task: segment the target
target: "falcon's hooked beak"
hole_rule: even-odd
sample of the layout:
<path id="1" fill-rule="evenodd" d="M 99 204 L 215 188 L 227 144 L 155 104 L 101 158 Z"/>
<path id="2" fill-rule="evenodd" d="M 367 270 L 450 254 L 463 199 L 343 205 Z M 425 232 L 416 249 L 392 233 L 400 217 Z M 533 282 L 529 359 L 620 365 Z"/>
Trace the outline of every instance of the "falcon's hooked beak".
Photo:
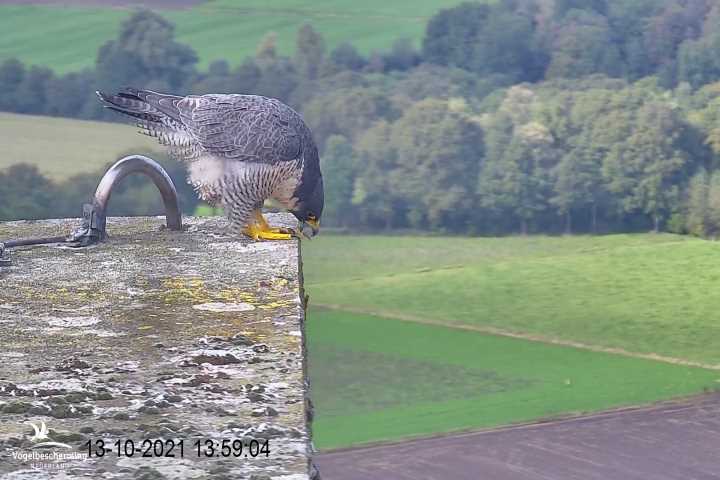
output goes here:
<path id="1" fill-rule="evenodd" d="M 310 239 L 319 233 L 320 223 L 318 219 L 309 219 L 302 222 L 301 227 L 301 232 L 303 236 Z"/>

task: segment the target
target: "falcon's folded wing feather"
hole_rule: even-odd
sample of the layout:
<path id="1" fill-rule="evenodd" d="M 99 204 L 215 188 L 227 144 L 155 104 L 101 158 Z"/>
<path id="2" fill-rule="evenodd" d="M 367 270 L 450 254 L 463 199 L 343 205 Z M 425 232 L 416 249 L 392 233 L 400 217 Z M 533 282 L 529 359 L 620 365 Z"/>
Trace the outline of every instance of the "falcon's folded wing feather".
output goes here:
<path id="1" fill-rule="evenodd" d="M 274 163 L 298 159 L 302 150 L 302 138 L 298 130 L 298 118 L 291 111 L 275 100 L 262 97 L 234 95 L 208 95 L 199 97 L 188 97 L 179 103 L 182 121 L 188 131 L 207 152 L 219 157 L 241 161 L 255 161 L 267 163 Z"/>
<path id="2" fill-rule="evenodd" d="M 271 163 L 294 160 L 300 157 L 303 147 L 303 125 L 298 115 L 277 100 L 252 95 L 210 95 L 182 97 L 135 89 L 128 89 L 116 95 L 98 94 L 109 108 L 136 118 L 146 134 L 157 137 L 162 144 L 192 151 L 181 150 L 185 156 L 192 157 L 205 153 L 228 160 Z"/>

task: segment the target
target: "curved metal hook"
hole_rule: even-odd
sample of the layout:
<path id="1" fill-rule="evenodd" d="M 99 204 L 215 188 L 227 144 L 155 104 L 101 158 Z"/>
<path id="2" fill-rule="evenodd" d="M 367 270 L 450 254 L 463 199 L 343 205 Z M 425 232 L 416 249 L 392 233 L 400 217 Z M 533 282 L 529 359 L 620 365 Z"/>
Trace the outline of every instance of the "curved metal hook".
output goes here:
<path id="1" fill-rule="evenodd" d="M 131 173 L 142 173 L 150 177 L 160 192 L 164 203 L 167 227 L 171 230 L 182 231 L 182 220 L 177 192 L 172 180 L 160 164 L 149 158 L 141 155 L 131 155 L 121 159 L 112 166 L 105 174 L 98 185 L 91 209 L 86 208 L 85 217 L 87 225 L 85 225 L 85 237 L 94 237 L 99 240 L 106 236 L 106 214 L 113 187 Z"/>
<path id="2" fill-rule="evenodd" d="M 0 267 L 8 266 L 11 262 L 6 255 L 6 250 L 13 247 L 57 243 L 64 243 L 79 247 L 91 245 L 106 238 L 106 214 L 112 191 L 115 185 L 128 175 L 134 173 L 142 173 L 150 177 L 160 192 L 164 202 L 167 227 L 171 230 L 182 231 L 182 219 L 177 192 L 172 180 L 162 166 L 150 158 L 139 155 L 131 155 L 119 160 L 105 173 L 96 190 L 92 205 L 87 204 L 83 206 L 83 223 L 81 227 L 66 237 L 56 237 L 25 239 L 0 242 Z"/>

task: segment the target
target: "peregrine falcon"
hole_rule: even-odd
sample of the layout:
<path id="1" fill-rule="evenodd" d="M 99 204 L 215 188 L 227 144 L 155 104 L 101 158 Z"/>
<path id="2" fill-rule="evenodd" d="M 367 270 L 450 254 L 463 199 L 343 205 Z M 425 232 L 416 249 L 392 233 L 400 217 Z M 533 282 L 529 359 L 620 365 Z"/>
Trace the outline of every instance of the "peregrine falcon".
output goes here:
<path id="1" fill-rule="evenodd" d="M 224 207 L 233 228 L 255 239 L 290 239 L 293 233 L 286 229 L 270 228 L 260 210 L 266 198 L 274 198 L 301 222 L 301 232 L 309 238 L 317 234 L 324 203 L 323 181 L 320 169 L 318 152 L 309 129 L 297 112 L 278 100 L 257 95 L 223 94 L 194 95 L 183 97 L 129 88 L 115 95 L 96 92 L 106 107 L 137 119 L 142 133 L 158 138 L 160 143 L 169 147 L 171 153 L 185 163 L 189 171 L 188 179 L 203 200 Z"/>

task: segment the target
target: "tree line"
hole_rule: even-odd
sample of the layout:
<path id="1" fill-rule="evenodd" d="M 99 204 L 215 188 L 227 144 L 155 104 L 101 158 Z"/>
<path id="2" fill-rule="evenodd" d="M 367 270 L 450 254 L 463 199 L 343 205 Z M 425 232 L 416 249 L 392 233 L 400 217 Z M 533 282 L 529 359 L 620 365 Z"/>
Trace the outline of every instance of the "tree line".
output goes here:
<path id="1" fill-rule="evenodd" d="M 0 220 L 13 220 L 17 219 L 30 220 L 50 218 L 74 218 L 82 215 L 82 204 L 89 203 L 102 176 L 114 162 L 110 162 L 98 170 L 73 176 L 62 181 L 54 181 L 43 175 L 35 165 L 17 164 L 0 171 Z M 114 188 L 109 208 L 109 215 L 164 215 L 164 209 L 160 195 L 156 187 L 144 176 L 131 175 Z M 191 186 L 181 181 L 186 176 L 184 166 L 172 158 L 152 152 L 133 151 L 124 153 L 120 157 L 132 154 L 141 154 L 152 155 L 166 170 L 170 176 L 174 179 L 183 212 L 190 215 L 194 212 L 199 203 Z"/>
<path id="2" fill-rule="evenodd" d="M 26 67 L 14 59 L 0 65 L 0 110 L 118 121 L 102 109 L 91 92 L 99 88 L 110 90 L 128 85 L 178 93 L 239 92 L 277 97 L 300 111 L 311 126 L 320 149 L 326 188 L 325 224 L 358 229 L 414 229 L 479 234 L 500 234 L 516 232 L 590 232 L 667 230 L 714 237 L 720 230 L 720 175 L 717 171 L 720 148 L 720 57 L 715 53 L 720 41 L 720 3 L 708 0 L 651 1 L 647 0 L 510 0 L 494 4 L 466 3 L 441 11 L 429 20 L 420 49 L 400 38 L 388 51 L 362 55 L 347 42 L 328 52 L 323 37 L 308 24 L 299 29 L 294 55 L 282 56 L 271 33 L 259 44 L 255 55 L 234 68 L 221 60 L 200 72 L 193 49 L 174 40 L 173 25 L 156 13 L 141 10 L 125 21 L 117 38 L 101 46 L 94 69 L 58 77 L 43 67 Z M 29 208 L 7 207 L 2 193 L 23 184 L 7 177 L 0 179 L 0 218 L 26 217 Z M 60 216 L 59 202 L 50 202 L 43 216 Z M 144 213 L 139 203 L 119 212 Z M 56 196 L 68 186 L 54 185 Z"/>

